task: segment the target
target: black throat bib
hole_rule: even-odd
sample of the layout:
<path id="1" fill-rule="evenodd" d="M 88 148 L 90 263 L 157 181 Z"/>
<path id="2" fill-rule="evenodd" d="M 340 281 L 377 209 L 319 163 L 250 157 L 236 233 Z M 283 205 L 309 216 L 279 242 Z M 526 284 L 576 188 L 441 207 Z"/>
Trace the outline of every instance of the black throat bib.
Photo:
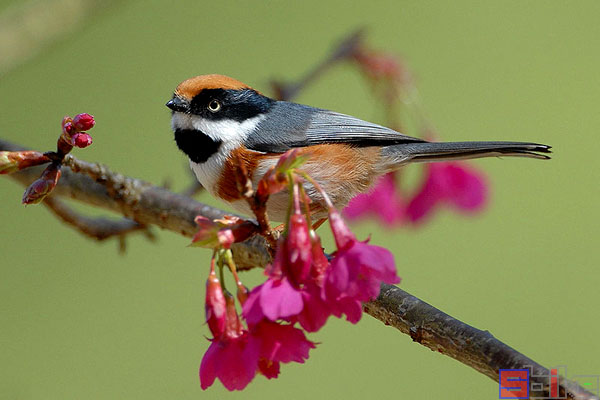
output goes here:
<path id="1" fill-rule="evenodd" d="M 215 141 L 207 135 L 198 130 L 186 129 L 177 129 L 174 134 L 176 143 L 179 149 L 187 155 L 192 162 L 199 163 L 206 162 L 213 154 L 217 153 L 223 141 Z"/>

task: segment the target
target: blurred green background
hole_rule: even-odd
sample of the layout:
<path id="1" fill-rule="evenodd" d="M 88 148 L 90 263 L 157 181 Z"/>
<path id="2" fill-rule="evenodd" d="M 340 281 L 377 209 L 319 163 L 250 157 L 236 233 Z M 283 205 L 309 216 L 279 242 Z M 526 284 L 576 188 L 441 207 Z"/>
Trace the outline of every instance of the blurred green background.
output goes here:
<path id="1" fill-rule="evenodd" d="M 54 146 L 63 115 L 87 111 L 97 116 L 93 147 L 74 153 L 85 160 L 105 162 L 114 170 L 159 184 L 168 180 L 177 191 L 187 186 L 190 178 L 186 160 L 173 143 L 166 103 L 178 82 L 197 74 L 220 73 L 231 75 L 267 93 L 270 78 L 295 79 L 326 54 L 339 39 L 361 25 L 369 28 L 368 41 L 375 47 L 403 55 L 414 72 L 429 116 L 444 140 L 528 140 L 551 144 L 556 154 L 551 162 L 516 159 L 489 159 L 475 162 L 490 176 L 492 199 L 486 212 L 470 219 L 444 210 L 423 228 L 384 231 L 373 222 L 356 226 L 361 238 L 372 232 L 372 243 L 392 248 L 405 289 L 459 319 L 489 332 L 545 366 L 566 365 L 569 374 L 600 374 L 599 267 L 600 261 L 598 128 L 600 124 L 600 3 L 548 1 L 459 2 L 403 1 L 350 3 L 346 1 L 263 2 L 135 1 L 92 4 L 91 14 L 75 24 L 67 7 L 85 2 L 63 1 L 65 10 L 44 12 L 40 21 L 55 21 L 60 29 L 73 23 L 74 30 L 47 44 L 32 58 L 0 76 L 0 137 L 37 149 L 48 150 Z M 498 384 L 462 364 L 412 342 L 410 338 L 366 315 L 356 327 L 335 319 L 310 339 L 321 342 L 305 365 L 285 365 L 279 379 L 268 381 L 260 376 L 242 393 L 228 394 L 219 383 L 202 393 L 196 373 L 210 333 L 203 323 L 204 284 L 211 254 L 207 250 L 187 248 L 188 240 L 168 232 L 158 232 L 158 243 L 150 243 L 139 236 L 129 238 L 127 255 L 119 256 L 115 242 L 95 244 L 60 223 L 42 206 L 21 207 L 22 187 L 3 177 L 0 181 L 0 252 L 2 256 L 0 286 L 0 397 L 10 399 L 214 399 L 223 398 L 352 399 L 386 397 L 424 399 L 498 398 Z M 351 66 L 340 66 L 303 92 L 297 101 L 374 120 L 382 114 L 360 75 Z M 17 1 L 0 1 L 0 13 L 37 4 Z M 260 281 L 259 271 L 245 276 L 248 284 Z M 203 193 L 200 200 L 218 204 Z"/>

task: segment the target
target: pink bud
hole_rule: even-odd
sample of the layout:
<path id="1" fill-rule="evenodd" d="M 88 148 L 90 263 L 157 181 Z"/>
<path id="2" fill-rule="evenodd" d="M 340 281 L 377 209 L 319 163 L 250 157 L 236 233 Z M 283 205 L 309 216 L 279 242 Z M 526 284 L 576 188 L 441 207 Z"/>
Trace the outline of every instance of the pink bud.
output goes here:
<path id="1" fill-rule="evenodd" d="M 226 328 L 224 333 L 227 338 L 232 339 L 239 337 L 243 334 L 243 327 L 239 318 L 235 305 L 235 299 L 229 292 L 225 292 L 224 294 L 226 305 L 226 316 L 227 314 Z"/>
<path id="2" fill-rule="evenodd" d="M 40 178 L 33 182 L 26 190 L 23 196 L 22 201 L 23 204 L 36 204 L 40 202 L 49 194 L 50 194 L 55 187 L 61 175 L 60 164 L 51 163 L 45 170 Z"/>
<path id="3" fill-rule="evenodd" d="M 65 116 L 62 121 L 61 123 L 61 127 L 64 128 L 67 123 L 72 123 L 73 121 L 71 117 L 67 116 Z"/>
<path id="4" fill-rule="evenodd" d="M 92 139 L 90 135 L 86 133 L 80 133 L 78 132 L 73 135 L 71 140 L 71 144 L 76 147 L 83 148 L 87 147 L 92 144 Z"/>
<path id="5" fill-rule="evenodd" d="M 226 325 L 226 302 L 221 285 L 214 271 L 214 269 L 209 276 L 206 285 L 205 310 L 207 323 L 214 338 L 220 338 L 225 331 Z"/>
<path id="6" fill-rule="evenodd" d="M 303 215 L 295 213 L 290 218 L 288 229 L 288 236 L 286 241 L 287 253 L 287 260 L 289 267 L 289 271 L 292 276 L 295 283 L 300 284 L 304 282 L 310 273 L 312 258 L 312 253 L 310 236 L 307 222 Z"/>
<path id="7" fill-rule="evenodd" d="M 86 131 L 90 129 L 95 125 L 95 121 L 93 116 L 87 113 L 80 113 L 82 114 L 77 114 L 73 119 L 73 124 L 76 130 L 79 131 Z"/>
<path id="8" fill-rule="evenodd" d="M 311 238 L 311 249 L 313 262 L 312 264 L 311 275 L 318 285 L 322 286 L 325 273 L 329 265 L 329 261 L 325 255 L 322 246 L 321 241 L 319 237 L 314 230 L 310 230 Z"/>
<path id="9" fill-rule="evenodd" d="M 329 208 L 329 222 L 335 239 L 336 245 L 340 250 L 345 247 L 351 242 L 356 240 L 355 236 L 348 228 L 339 212 L 334 208 Z"/>
<path id="10" fill-rule="evenodd" d="M 75 132 L 75 129 L 72 122 L 67 122 L 63 124 L 62 128 L 62 132 L 66 135 L 70 136 L 71 135 Z"/>
<path id="11" fill-rule="evenodd" d="M 237 291 L 236 296 L 238 300 L 242 306 L 248 298 L 250 292 L 247 287 L 246 287 L 240 282 L 237 286 Z"/>

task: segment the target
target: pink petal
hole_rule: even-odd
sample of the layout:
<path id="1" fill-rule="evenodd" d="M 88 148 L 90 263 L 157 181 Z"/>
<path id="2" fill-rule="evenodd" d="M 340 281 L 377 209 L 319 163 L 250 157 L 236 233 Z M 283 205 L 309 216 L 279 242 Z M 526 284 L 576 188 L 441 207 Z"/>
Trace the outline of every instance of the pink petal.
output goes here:
<path id="1" fill-rule="evenodd" d="M 262 308 L 260 304 L 260 297 L 262 286 L 265 284 L 262 284 L 252 289 L 247 299 L 244 303 L 242 307 L 242 313 L 248 324 L 251 325 L 255 324 L 259 322 L 265 318 Z"/>
<path id="2" fill-rule="evenodd" d="M 390 227 L 402 222 L 404 215 L 404 203 L 397 188 L 395 172 L 382 176 L 374 188 L 368 194 L 361 194 L 352 199 L 349 204 L 344 210 L 344 216 L 350 220 L 354 220 L 371 215 L 375 215 L 382 222 L 387 226 Z"/>
<path id="3" fill-rule="evenodd" d="M 260 358 L 258 364 L 259 372 L 263 375 L 268 379 L 277 378 L 280 372 L 280 363 L 269 360 L 264 358 Z"/>
<path id="4" fill-rule="evenodd" d="M 204 390 L 211 386 L 216 378 L 217 369 L 216 364 L 218 360 L 218 351 L 219 351 L 217 342 L 212 342 L 203 357 L 201 363 L 199 371 L 199 375 L 201 384 L 201 388 Z"/>
<path id="5" fill-rule="evenodd" d="M 309 351 L 316 347 L 314 343 L 306 339 L 306 337 L 303 331 L 290 325 L 286 325 L 270 322 L 265 320 L 256 326 L 252 333 L 252 339 L 261 342 L 260 356 L 271 361 L 286 363 L 292 362 L 303 363 L 309 356 Z"/>
<path id="6" fill-rule="evenodd" d="M 297 320 L 304 329 L 308 332 L 316 332 L 325 324 L 331 312 L 329 304 L 322 299 L 320 288 L 314 285 L 313 286 L 305 287 L 302 293 L 304 306 L 302 312 L 297 316 Z"/>
<path id="7" fill-rule="evenodd" d="M 452 163 L 446 166 L 446 172 L 447 178 L 451 183 L 447 199 L 460 209 L 467 211 L 474 211 L 480 209 L 485 203 L 487 196 L 487 186 L 485 182 L 485 177 L 479 171 L 469 168 L 462 163 Z"/>
<path id="8" fill-rule="evenodd" d="M 302 311 L 303 305 L 302 294 L 291 285 L 287 278 L 280 279 L 269 279 L 262 285 L 260 297 L 260 306 L 265 316 L 272 321 L 282 318 L 286 318 L 291 316 L 296 315 Z"/>
<path id="9" fill-rule="evenodd" d="M 469 211 L 476 211 L 484 205 L 487 195 L 487 187 L 484 176 L 474 169 L 467 167 L 465 163 L 457 162 L 428 163 L 426 178 L 422 187 L 408 204 L 407 215 L 413 223 L 419 223 L 425 220 L 433 211 L 436 205 L 444 203 L 452 204 L 460 210 Z"/>
<path id="10" fill-rule="evenodd" d="M 213 341 L 204 356 L 199 371 L 202 389 L 206 389 L 214 383 L 215 378 L 219 378 L 225 388 L 231 391 L 244 389 L 255 376 L 258 365 L 259 348 L 248 342 L 248 334 L 238 338 L 219 341 Z"/>

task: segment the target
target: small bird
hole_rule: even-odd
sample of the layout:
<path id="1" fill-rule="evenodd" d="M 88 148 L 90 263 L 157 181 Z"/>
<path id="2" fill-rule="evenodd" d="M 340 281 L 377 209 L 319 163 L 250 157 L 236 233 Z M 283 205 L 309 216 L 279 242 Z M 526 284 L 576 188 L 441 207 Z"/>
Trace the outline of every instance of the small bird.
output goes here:
<path id="1" fill-rule="evenodd" d="M 250 209 L 240 193 L 236 183 L 237 163 L 241 162 L 255 185 L 269 168 L 276 164 L 281 154 L 291 149 L 299 149 L 300 154 L 309 153 L 310 157 L 302 167 L 328 194 L 337 208 L 342 209 L 357 194 L 367 191 L 381 175 L 397 169 L 409 163 L 428 162 L 501 156 L 515 156 L 549 160 L 550 146 L 534 143 L 491 141 L 453 142 L 429 142 L 422 139 L 408 136 L 388 128 L 340 113 L 285 101 L 278 101 L 268 97 L 239 81 L 223 75 L 212 74 L 193 77 L 180 83 L 166 106 L 172 110 L 172 127 L 178 148 L 189 157 L 191 167 L 200 183 L 214 196 L 228 203 L 242 213 L 251 214 Z M 266 207 L 271 220 L 281 221 L 285 219 L 289 201 L 288 193 L 282 192 L 270 197 Z M 327 213 L 321 196 L 310 183 L 305 183 L 305 189 L 313 202 L 311 206 L 315 220 L 326 217 Z"/>

